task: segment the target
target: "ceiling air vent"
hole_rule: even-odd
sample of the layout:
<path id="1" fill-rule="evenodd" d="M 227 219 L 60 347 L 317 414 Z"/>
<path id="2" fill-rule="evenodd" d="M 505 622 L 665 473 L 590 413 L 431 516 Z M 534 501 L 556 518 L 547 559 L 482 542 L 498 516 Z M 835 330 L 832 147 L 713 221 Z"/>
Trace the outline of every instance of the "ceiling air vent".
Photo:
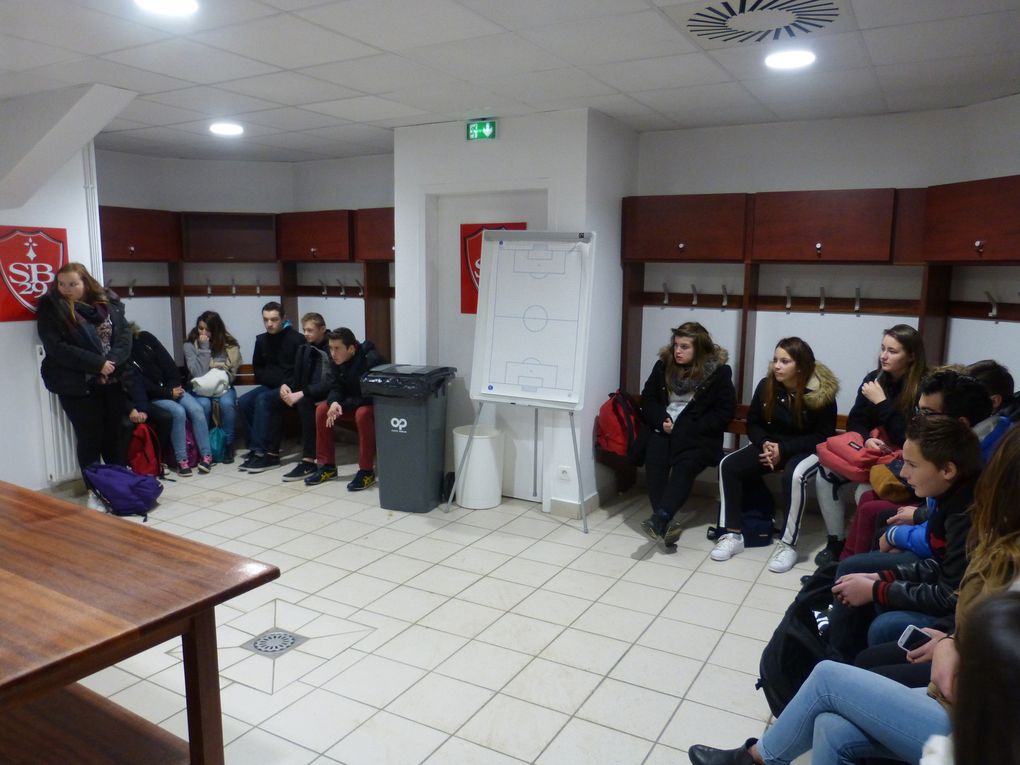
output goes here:
<path id="1" fill-rule="evenodd" d="M 793 39 L 824 29 L 841 15 L 837 3 L 827 0 L 735 0 L 713 4 L 692 14 L 687 21 L 687 29 L 691 34 L 717 42 L 733 43 L 779 41 Z"/>

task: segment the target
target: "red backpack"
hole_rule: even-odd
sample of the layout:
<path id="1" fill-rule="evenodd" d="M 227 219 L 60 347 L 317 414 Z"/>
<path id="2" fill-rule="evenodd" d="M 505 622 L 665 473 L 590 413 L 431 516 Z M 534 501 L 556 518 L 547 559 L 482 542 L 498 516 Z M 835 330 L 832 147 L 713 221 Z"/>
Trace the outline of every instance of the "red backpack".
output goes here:
<path id="1" fill-rule="evenodd" d="M 596 426 L 596 442 L 598 447 L 607 452 L 626 458 L 636 465 L 644 464 L 644 451 L 647 444 L 647 428 L 641 419 L 639 408 L 634 398 L 627 393 L 617 389 L 599 409 Z"/>
<path id="2" fill-rule="evenodd" d="M 137 423 L 133 431 L 127 454 L 127 464 L 135 474 L 164 477 L 161 448 L 158 438 L 152 427 L 144 423 Z"/>

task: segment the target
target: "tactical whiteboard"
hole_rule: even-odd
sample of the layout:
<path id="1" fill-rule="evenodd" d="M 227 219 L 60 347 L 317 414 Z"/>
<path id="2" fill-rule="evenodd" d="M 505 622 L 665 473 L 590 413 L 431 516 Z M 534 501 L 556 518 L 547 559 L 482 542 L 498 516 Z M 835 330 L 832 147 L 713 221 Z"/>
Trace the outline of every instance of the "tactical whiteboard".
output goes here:
<path id="1" fill-rule="evenodd" d="M 593 280 L 594 234 L 496 230 L 483 232 L 478 306 L 469 394 L 476 400 L 576 410 L 583 406 L 587 346 Z"/>

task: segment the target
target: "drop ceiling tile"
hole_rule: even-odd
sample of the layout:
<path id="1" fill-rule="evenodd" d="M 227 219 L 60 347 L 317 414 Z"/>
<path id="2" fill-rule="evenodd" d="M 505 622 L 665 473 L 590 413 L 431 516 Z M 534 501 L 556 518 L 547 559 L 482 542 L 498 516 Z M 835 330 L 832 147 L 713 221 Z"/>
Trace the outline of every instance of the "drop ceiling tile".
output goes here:
<path id="1" fill-rule="evenodd" d="M 452 121 L 449 117 L 442 115 L 427 113 L 424 113 L 411 116 L 390 118 L 372 121 L 373 125 L 386 128 L 394 129 L 402 127 L 451 122 Z"/>
<path id="2" fill-rule="evenodd" d="M 367 94 L 377 94 L 425 85 L 458 81 L 451 76 L 396 54 L 385 54 L 302 69 L 301 73 L 343 86 L 353 88 Z"/>
<path id="3" fill-rule="evenodd" d="M 877 98 L 880 103 L 880 90 L 872 69 L 868 68 L 825 72 L 788 72 L 786 76 L 777 76 L 760 79 L 744 80 L 743 84 L 751 94 L 767 105 L 783 102 L 805 102 L 813 99 L 848 98 Z"/>
<path id="4" fill-rule="evenodd" d="M 94 139 L 94 143 L 97 149 L 150 156 L 179 157 L 185 148 L 183 144 L 168 145 L 149 140 L 143 140 L 123 132 L 101 132 Z"/>
<path id="5" fill-rule="evenodd" d="M 278 9 L 286 11 L 293 11 L 298 10 L 312 6 L 322 4 L 322 0 L 261 0 L 266 4 Z"/>
<path id="6" fill-rule="evenodd" d="M 79 4 L 109 14 L 150 27 L 164 30 L 173 34 L 190 34 L 200 31 L 240 23 L 276 13 L 273 8 L 255 0 L 214 0 L 214 2 L 202 2 L 197 13 L 186 17 L 175 17 L 161 16 L 147 12 L 138 7 L 134 0 L 74 0 Z"/>
<path id="7" fill-rule="evenodd" d="M 422 113 L 422 110 L 395 101 L 374 96 L 364 96 L 353 98 L 321 103 L 309 106 L 308 110 L 315 111 L 356 122 L 364 122 L 406 117 Z"/>
<path id="8" fill-rule="evenodd" d="M 202 33 L 194 36 L 196 41 L 287 69 L 306 67 L 329 62 L 370 55 L 377 52 L 371 47 L 296 17 L 281 14 L 267 18 Z"/>
<path id="9" fill-rule="evenodd" d="M 558 68 L 566 66 L 566 62 L 516 35 L 508 33 L 404 50 L 404 56 L 471 81 L 490 77 Z"/>
<path id="10" fill-rule="evenodd" d="M 621 14 L 644 10 L 648 7 L 646 0 L 557 0 L 553 2 L 546 0 L 515 0 L 511 3 L 504 0 L 460 0 L 461 4 L 467 6 L 489 19 L 509 29 L 517 30 L 545 26 L 567 21 Z"/>
<path id="11" fill-rule="evenodd" d="M 286 107 L 277 109 L 250 112 L 239 115 L 241 119 L 257 124 L 275 128 L 286 131 L 294 131 L 336 125 L 337 117 L 293 107 Z"/>
<path id="12" fill-rule="evenodd" d="M 566 99 L 557 103 L 555 109 L 567 109 L 588 108 L 596 110 L 627 123 L 633 118 L 652 118 L 659 115 L 653 110 L 624 94 L 609 94 L 611 95 L 592 96 L 573 99 Z"/>
<path id="13" fill-rule="evenodd" d="M 142 123 L 140 123 L 118 117 L 109 122 L 104 129 L 104 132 L 113 132 L 129 130 L 148 127 Z"/>
<path id="14" fill-rule="evenodd" d="M 0 33 L 0 68 L 11 72 L 27 70 L 59 62 L 64 62 L 82 58 L 81 54 L 35 41 L 26 40 L 6 35 Z"/>
<path id="15" fill-rule="evenodd" d="M 135 98 L 118 116 L 151 126 L 162 125 L 193 121 L 200 119 L 204 116 L 197 112 L 157 103 L 144 98 Z"/>
<path id="16" fill-rule="evenodd" d="M 492 78 L 484 84 L 493 91 L 532 105 L 548 103 L 569 98 L 575 98 L 610 94 L 615 92 L 613 88 L 595 79 L 578 68 L 563 68 L 547 71 L 522 74 L 505 77 Z"/>
<path id="17" fill-rule="evenodd" d="M 0 100 L 39 92 L 67 87 L 67 83 L 48 77 L 44 77 L 28 72 L 13 72 L 0 74 Z"/>
<path id="18" fill-rule="evenodd" d="M 886 0 L 853 0 L 853 9 L 860 28 L 865 29 L 923 22 L 1009 10 L 1017 8 L 1017 0 L 968 0 L 964 2 L 957 0 L 897 0 L 893 2 Z"/>
<path id="19" fill-rule="evenodd" d="M 146 127 L 124 131 L 120 131 L 115 135 L 138 140 L 169 144 L 190 145 L 200 145 L 202 141 L 200 136 L 189 132 L 170 127 Z"/>
<path id="20" fill-rule="evenodd" d="M 870 93 L 854 96 L 846 95 L 830 98 L 814 98 L 802 101 L 766 101 L 765 105 L 781 120 L 788 121 L 807 119 L 830 119 L 873 115 L 887 111 L 885 100 L 879 95 Z"/>
<path id="21" fill-rule="evenodd" d="M 686 114 L 691 110 L 711 111 L 717 109 L 736 109 L 760 106 L 758 102 L 741 83 L 724 83 L 716 85 L 706 85 L 638 92 L 630 95 L 637 101 L 660 113 L 668 115 L 677 113 Z"/>
<path id="22" fill-rule="evenodd" d="M 628 118 L 627 123 L 636 130 L 641 132 L 671 130 L 675 130 L 682 127 L 676 120 L 654 112 L 650 112 L 644 116 L 632 116 Z"/>
<path id="23" fill-rule="evenodd" d="M 687 54 L 644 59 L 635 61 L 610 63 L 582 68 L 597 79 L 622 91 L 637 91 L 705 84 L 728 81 L 733 78 L 708 56 L 702 53 Z"/>
<path id="24" fill-rule="evenodd" d="M 34 70 L 34 74 L 39 74 L 58 79 L 71 84 L 100 83 L 133 91 L 142 95 L 187 87 L 190 83 L 183 80 L 144 70 L 96 57 L 89 57 L 77 61 L 54 64 Z"/>
<path id="25" fill-rule="evenodd" d="M 263 110 L 275 107 L 275 103 L 209 86 L 199 86 L 155 94 L 148 97 L 149 101 L 191 110 L 212 116 L 221 116 L 250 111 Z"/>
<path id="26" fill-rule="evenodd" d="M 336 151 L 349 151 L 352 147 L 348 144 L 299 132 L 288 132 L 257 137 L 253 142 L 263 145 L 329 155 Z"/>
<path id="27" fill-rule="evenodd" d="M 343 143 L 348 143 L 387 149 L 392 149 L 394 140 L 392 130 L 365 124 L 344 124 L 304 131 L 307 133 Z"/>
<path id="28" fill-rule="evenodd" d="M 426 45 L 500 33 L 503 29 L 472 11 L 450 0 L 348 0 L 298 12 L 299 16 L 384 50 L 395 51 Z"/>
<path id="29" fill-rule="evenodd" d="M 808 40 L 796 47 L 811 50 L 817 57 L 815 63 L 805 71 L 811 73 L 868 66 L 871 61 L 858 33 L 822 35 Z M 789 48 L 789 44 L 760 43 L 709 51 L 708 55 L 736 79 L 759 78 L 778 74 L 764 65 L 764 58 L 771 53 Z"/>
<path id="30" fill-rule="evenodd" d="M 687 37 L 670 24 L 664 22 L 660 14 L 651 10 L 636 13 L 576 21 L 522 31 L 521 35 L 572 64 L 589 65 L 695 52 L 699 51 Z"/>
<path id="31" fill-rule="evenodd" d="M 430 112 L 441 114 L 450 112 L 458 114 L 469 113 L 474 116 L 504 113 L 500 111 L 501 105 L 512 100 L 504 95 L 495 93 L 491 90 L 467 83 L 430 86 L 391 93 L 386 97 L 415 108 L 422 112 Z M 508 107 L 520 107 L 520 104 L 506 103 Z"/>
<path id="32" fill-rule="evenodd" d="M 173 39 L 110 54 L 103 57 L 117 62 L 197 83 L 207 84 L 274 72 L 276 67 L 185 39 Z"/>
<path id="33" fill-rule="evenodd" d="M 710 111 L 693 108 L 665 115 L 676 121 L 679 127 L 687 129 L 705 127 L 715 127 L 770 123 L 779 121 L 766 107 L 756 104 L 743 105 L 745 106 L 718 107 Z"/>
<path id="34" fill-rule="evenodd" d="M 1013 94 L 1017 87 L 1010 84 L 1020 82 L 1020 57 L 976 56 L 959 59 L 950 59 L 876 67 L 876 74 L 890 109 L 902 111 L 912 111 L 969 105 Z"/>
<path id="35" fill-rule="evenodd" d="M 210 119 L 203 119 L 190 122 L 176 123 L 174 129 L 183 131 L 207 141 L 218 143 L 231 140 L 231 137 L 217 136 L 210 132 L 209 128 L 214 120 Z M 230 116 L 231 120 L 241 125 L 244 129 L 242 140 L 260 136 L 277 134 L 281 132 L 279 129 L 250 122 L 242 116 Z"/>
<path id="36" fill-rule="evenodd" d="M 5 34 L 70 50 L 94 55 L 108 52 L 131 46 L 141 45 L 168 37 L 165 32 L 59 0 L 34 0 L 30 2 L 9 1 L 0 5 L 0 16 Z"/>
<path id="37" fill-rule="evenodd" d="M 345 98 L 364 94 L 356 90 L 293 72 L 279 72 L 260 76 L 231 81 L 220 85 L 221 89 L 264 99 L 278 104 L 297 105 Z"/>
<path id="38" fill-rule="evenodd" d="M 1020 27 L 1020 10 L 985 15 L 862 31 L 863 39 L 874 64 L 878 65 L 963 57 L 980 53 L 1008 54 L 1016 49 L 1017 31 Z"/>

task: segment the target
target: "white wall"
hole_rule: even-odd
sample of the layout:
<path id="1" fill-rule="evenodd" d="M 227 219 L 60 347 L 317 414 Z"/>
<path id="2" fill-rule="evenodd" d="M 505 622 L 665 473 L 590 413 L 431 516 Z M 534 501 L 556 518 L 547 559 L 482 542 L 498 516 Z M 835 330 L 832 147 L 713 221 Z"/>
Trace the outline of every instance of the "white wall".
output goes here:
<path id="1" fill-rule="evenodd" d="M 0 347 L 5 348 L 4 395 L 0 397 L 0 418 L 7 436 L 4 457 L 0 462 L 0 479 L 33 489 L 43 488 L 47 484 L 42 435 L 41 383 L 36 352 L 39 341 L 34 321 L 0 323 Z M 52 176 L 26 204 L 19 208 L 0 210 L 0 226 L 66 228 L 69 260 L 84 263 L 95 276 L 99 273 L 98 255 L 90 250 L 88 195 L 95 192 L 89 188 L 90 148 L 77 154 Z"/>
<path id="2" fill-rule="evenodd" d="M 377 156 L 357 157 L 348 159 L 301 163 L 294 165 L 294 197 L 291 209 L 296 211 L 330 209 L 356 209 L 393 206 L 393 154 Z"/>

